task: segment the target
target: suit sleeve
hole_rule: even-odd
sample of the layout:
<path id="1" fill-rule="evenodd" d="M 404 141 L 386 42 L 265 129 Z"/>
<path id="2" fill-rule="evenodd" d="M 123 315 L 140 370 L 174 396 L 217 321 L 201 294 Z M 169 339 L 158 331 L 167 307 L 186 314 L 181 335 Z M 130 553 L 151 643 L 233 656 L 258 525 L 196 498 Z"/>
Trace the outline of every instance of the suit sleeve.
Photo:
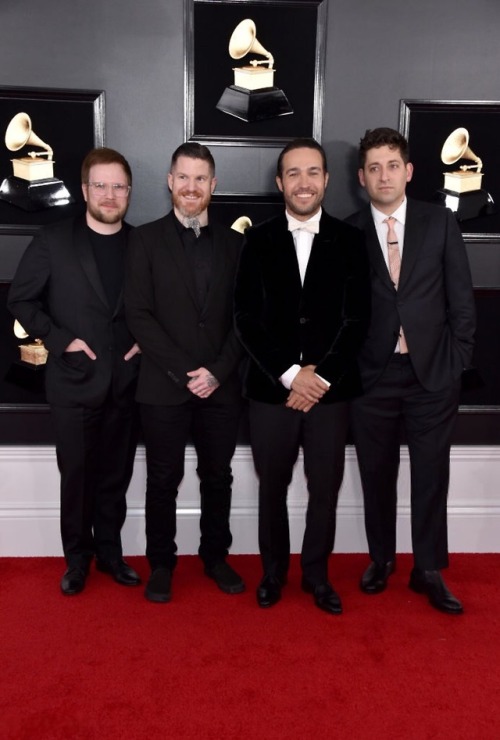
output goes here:
<path id="1" fill-rule="evenodd" d="M 346 372 L 351 368 L 367 332 L 370 317 L 371 301 L 371 291 L 369 263 L 363 234 L 357 229 L 351 228 L 346 238 L 345 248 L 347 259 L 347 275 L 345 280 L 342 310 L 342 320 L 340 328 L 326 355 L 319 361 L 316 367 L 316 373 L 330 382 L 333 386 L 341 381 Z"/>
<path id="2" fill-rule="evenodd" d="M 244 354 L 243 348 L 237 336 L 232 317 L 232 304 L 235 276 L 235 268 L 239 261 L 243 238 L 240 234 L 234 231 L 220 233 L 221 228 L 219 224 L 213 224 L 215 238 L 222 241 L 229 251 L 231 268 L 230 273 L 230 282 L 223 282 L 223 290 L 228 291 L 229 303 L 229 313 L 230 319 L 229 328 L 216 359 L 205 364 L 207 368 L 222 385 L 238 366 Z"/>
<path id="3" fill-rule="evenodd" d="M 47 309 L 46 300 L 50 286 L 51 274 L 50 250 L 46 236 L 42 233 L 34 238 L 28 246 L 20 262 L 9 291 L 7 303 L 7 308 L 20 323 L 28 334 L 33 338 L 42 339 L 47 349 L 56 356 L 61 356 L 75 337 L 71 331 L 62 326 L 57 325 L 52 319 Z"/>
<path id="4" fill-rule="evenodd" d="M 445 264 L 445 285 L 447 304 L 448 319 L 455 347 L 460 357 L 463 369 L 469 368 L 471 363 L 474 344 L 475 326 L 475 306 L 470 268 L 464 240 L 454 216 L 450 210 L 446 209 L 447 220 L 446 229 Z"/>
<path id="5" fill-rule="evenodd" d="M 239 338 L 245 349 L 263 373 L 276 385 L 281 385 L 279 378 L 294 362 L 293 354 L 280 345 L 279 338 L 274 337 L 267 329 L 264 320 L 264 306 L 265 300 L 260 261 L 256 245 L 249 234 L 245 240 L 237 273 L 235 289 L 234 309 L 236 330 Z"/>
<path id="6" fill-rule="evenodd" d="M 155 285 L 153 265 L 149 250 L 139 230 L 133 230 L 129 236 L 125 280 L 124 295 L 127 323 L 132 334 L 143 352 L 147 356 L 179 387 L 184 387 L 188 381 L 187 373 L 198 367 L 194 359 L 174 341 L 155 316 Z"/>

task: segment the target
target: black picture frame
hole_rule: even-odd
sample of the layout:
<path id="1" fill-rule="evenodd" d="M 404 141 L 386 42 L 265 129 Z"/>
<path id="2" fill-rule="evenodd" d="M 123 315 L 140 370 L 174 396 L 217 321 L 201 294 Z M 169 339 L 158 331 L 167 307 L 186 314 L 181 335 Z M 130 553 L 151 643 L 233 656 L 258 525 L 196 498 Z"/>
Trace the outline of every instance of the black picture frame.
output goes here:
<path id="1" fill-rule="evenodd" d="M 410 159 L 414 166 L 413 178 L 407 187 L 408 195 L 426 201 L 438 201 L 437 192 L 443 188 L 444 172 L 472 162 L 459 160 L 454 166 L 446 166 L 441 160 L 441 151 L 446 140 L 452 132 L 461 127 L 467 129 L 469 136 L 469 146 L 483 162 L 483 181 L 482 188 L 490 194 L 494 203 L 491 214 L 458 222 L 466 242 L 500 242 L 500 148 L 497 141 L 500 128 L 500 101 L 457 101 L 402 99 L 400 103 L 399 130 L 408 139 L 410 150 Z"/>
<path id="2" fill-rule="evenodd" d="M 186 53 L 185 58 L 185 139 L 222 146 L 259 146 L 280 147 L 296 137 L 312 137 L 320 142 L 324 100 L 324 78 L 327 0 L 185 0 Z M 241 21 L 248 18 L 255 22 L 258 42 L 274 55 L 276 74 L 275 85 L 284 91 L 293 109 L 293 114 L 253 122 L 243 121 L 216 108 L 217 104 L 226 87 L 233 84 L 233 68 L 237 62 L 229 56 L 228 46 L 232 32 Z"/>
<path id="3" fill-rule="evenodd" d="M 249 195 L 241 194 L 235 195 L 221 194 L 213 193 L 209 208 L 210 218 L 227 226 L 231 227 L 236 220 L 242 217 L 246 217 L 250 219 L 252 225 L 256 225 L 283 212 L 284 214 L 284 203 L 282 193 L 277 193 L 274 195 Z"/>
<path id="4" fill-rule="evenodd" d="M 41 150 L 37 144 L 26 143 L 16 151 L 9 151 L 4 140 L 7 126 L 18 113 L 26 113 L 31 120 L 32 132 L 54 150 L 54 176 L 61 180 L 75 202 L 31 211 L 25 210 L 0 198 L 0 234 L 34 234 L 40 227 L 75 215 L 83 211 L 84 205 L 81 189 L 80 169 L 82 161 L 89 150 L 104 144 L 105 95 L 104 91 L 16 87 L 0 87 L 0 187 L 13 172 L 11 160 L 17 156 L 26 156 L 30 149 Z"/>

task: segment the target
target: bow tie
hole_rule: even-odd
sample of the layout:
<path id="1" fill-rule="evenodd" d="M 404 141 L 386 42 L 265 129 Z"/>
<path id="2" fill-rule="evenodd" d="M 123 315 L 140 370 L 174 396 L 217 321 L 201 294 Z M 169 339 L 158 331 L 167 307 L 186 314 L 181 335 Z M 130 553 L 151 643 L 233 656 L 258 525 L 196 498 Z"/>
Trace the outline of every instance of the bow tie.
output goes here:
<path id="1" fill-rule="evenodd" d="M 319 233 L 319 220 L 311 221 L 300 221 L 292 217 L 288 217 L 288 227 L 289 231 L 293 232 L 297 230 L 300 230 L 315 234 Z"/>

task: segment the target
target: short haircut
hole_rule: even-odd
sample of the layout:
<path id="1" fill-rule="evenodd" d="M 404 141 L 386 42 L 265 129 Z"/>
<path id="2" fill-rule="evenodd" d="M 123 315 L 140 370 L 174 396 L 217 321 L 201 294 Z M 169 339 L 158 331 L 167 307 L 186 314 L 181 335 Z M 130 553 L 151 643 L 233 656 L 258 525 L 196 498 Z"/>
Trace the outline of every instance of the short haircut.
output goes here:
<path id="1" fill-rule="evenodd" d="M 324 172 L 327 173 L 328 171 L 326 154 L 322 146 L 313 138 L 304 138 L 295 139 L 288 143 L 280 153 L 277 164 L 277 176 L 282 180 L 283 160 L 284 156 L 289 152 L 296 149 L 305 148 L 313 149 L 319 152 L 321 156 Z"/>
<path id="2" fill-rule="evenodd" d="M 409 163 L 409 147 L 408 142 L 404 136 L 397 131 L 393 129 L 385 127 L 381 127 L 370 130 L 369 128 L 365 133 L 364 137 L 360 140 L 358 156 L 359 156 L 359 166 L 362 170 L 366 162 L 366 155 L 368 151 L 373 148 L 378 148 L 383 146 L 387 146 L 391 149 L 398 149 L 405 164 Z"/>
<path id="3" fill-rule="evenodd" d="M 173 170 L 179 157 L 184 156 L 193 159 L 200 159 L 207 162 L 209 164 L 210 174 L 212 178 L 215 176 L 215 161 L 209 149 L 204 145 L 193 142 L 185 142 L 178 147 L 174 152 L 171 159 L 170 172 Z"/>
<path id="4" fill-rule="evenodd" d="M 128 184 L 132 186 L 132 174 L 130 166 L 125 157 L 116 150 L 106 147 L 101 147 L 90 150 L 83 161 L 81 169 L 81 182 L 85 184 L 88 183 L 90 170 L 94 165 L 109 164 L 118 164 L 122 166 L 128 179 Z"/>

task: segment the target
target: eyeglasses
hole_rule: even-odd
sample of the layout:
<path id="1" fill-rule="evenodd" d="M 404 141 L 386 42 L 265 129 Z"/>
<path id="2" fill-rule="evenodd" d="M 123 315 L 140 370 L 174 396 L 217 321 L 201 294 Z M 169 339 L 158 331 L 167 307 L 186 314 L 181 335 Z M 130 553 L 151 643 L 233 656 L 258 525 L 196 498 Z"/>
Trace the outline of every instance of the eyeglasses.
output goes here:
<path id="1" fill-rule="evenodd" d="M 123 198 L 127 196 L 131 190 L 131 186 L 125 184 L 117 183 L 91 182 L 87 182 L 88 186 L 92 188 L 97 194 L 101 194 L 103 195 L 107 193 L 110 188 L 113 195 L 119 198 Z"/>

